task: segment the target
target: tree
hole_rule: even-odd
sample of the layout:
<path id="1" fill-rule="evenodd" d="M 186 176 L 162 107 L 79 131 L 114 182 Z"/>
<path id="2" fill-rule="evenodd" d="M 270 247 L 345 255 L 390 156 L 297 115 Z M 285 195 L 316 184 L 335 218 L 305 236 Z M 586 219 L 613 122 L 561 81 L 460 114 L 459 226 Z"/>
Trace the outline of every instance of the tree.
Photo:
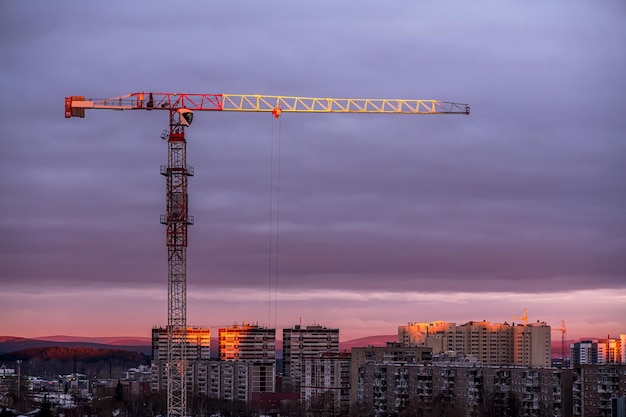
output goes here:
<path id="1" fill-rule="evenodd" d="M 117 402 L 122 402 L 124 399 L 124 392 L 123 387 L 120 380 L 118 379 L 116 387 L 114 396 L 114 400 Z"/>
<path id="2" fill-rule="evenodd" d="M 333 392 L 329 391 L 324 391 L 312 397 L 309 403 L 308 412 L 314 416 L 327 417 L 334 417 L 338 415 L 336 408 L 335 396 Z"/>
<path id="3" fill-rule="evenodd" d="M 40 410 L 37 412 L 36 417 L 53 417 L 53 416 L 51 404 L 46 394 L 43 401 L 41 404 Z"/>
<path id="4" fill-rule="evenodd" d="M 298 400 L 289 400 L 281 403 L 280 406 L 280 415 L 286 415 L 292 417 L 303 417 L 307 414 L 304 406 L 302 402 Z"/>

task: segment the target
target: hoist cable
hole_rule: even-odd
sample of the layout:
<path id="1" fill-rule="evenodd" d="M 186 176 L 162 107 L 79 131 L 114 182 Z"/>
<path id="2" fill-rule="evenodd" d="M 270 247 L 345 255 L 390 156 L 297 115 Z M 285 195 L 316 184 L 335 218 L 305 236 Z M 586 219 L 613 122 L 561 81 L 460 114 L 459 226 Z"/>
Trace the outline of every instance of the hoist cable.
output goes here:
<path id="1" fill-rule="evenodd" d="M 274 306 L 274 328 L 276 328 L 277 322 L 278 294 L 278 279 L 279 273 L 278 269 L 279 263 L 279 237 L 280 215 L 280 202 L 281 180 L 281 169 L 282 131 L 282 117 L 278 119 L 278 166 L 276 194 L 276 225 L 275 248 L 275 266 L 274 270 L 275 276 L 274 285 L 275 283 Z"/>

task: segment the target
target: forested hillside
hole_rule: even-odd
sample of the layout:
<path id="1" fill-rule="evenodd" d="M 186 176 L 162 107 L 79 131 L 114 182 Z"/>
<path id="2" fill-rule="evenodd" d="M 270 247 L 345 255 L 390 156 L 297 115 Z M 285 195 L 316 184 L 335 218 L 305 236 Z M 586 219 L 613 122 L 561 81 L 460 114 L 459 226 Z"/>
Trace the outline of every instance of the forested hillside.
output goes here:
<path id="1" fill-rule="evenodd" d="M 150 364 L 150 357 L 142 353 L 117 349 L 103 349 L 64 347 L 35 347 L 2 354 L 0 354 L 0 363 L 10 368 L 15 366 L 16 360 L 22 360 L 21 373 L 27 375 L 50 375 L 67 374 L 76 372 L 93 377 L 114 377 L 130 368 Z"/>

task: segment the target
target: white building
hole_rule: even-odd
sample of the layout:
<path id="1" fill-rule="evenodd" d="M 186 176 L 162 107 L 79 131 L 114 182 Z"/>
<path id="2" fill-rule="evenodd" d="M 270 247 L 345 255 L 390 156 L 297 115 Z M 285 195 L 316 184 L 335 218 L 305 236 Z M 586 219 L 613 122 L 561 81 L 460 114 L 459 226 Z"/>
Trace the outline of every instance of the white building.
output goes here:
<path id="1" fill-rule="evenodd" d="M 283 388 L 284 392 L 299 392 L 302 373 L 303 360 L 308 359 L 313 359 L 318 358 L 319 354 L 328 352 L 335 353 L 339 353 L 339 329 L 334 329 L 315 324 L 304 327 L 297 325 L 290 329 L 283 329 L 283 371 L 284 375 Z"/>
<path id="2" fill-rule="evenodd" d="M 351 357 L 351 353 L 321 353 L 315 358 L 303 359 L 302 375 L 300 386 L 300 398 L 311 408 L 326 408 L 323 412 L 328 412 L 332 415 L 345 415 L 348 413 L 350 404 L 350 377 Z M 332 407 L 331 411 L 327 409 Z"/>

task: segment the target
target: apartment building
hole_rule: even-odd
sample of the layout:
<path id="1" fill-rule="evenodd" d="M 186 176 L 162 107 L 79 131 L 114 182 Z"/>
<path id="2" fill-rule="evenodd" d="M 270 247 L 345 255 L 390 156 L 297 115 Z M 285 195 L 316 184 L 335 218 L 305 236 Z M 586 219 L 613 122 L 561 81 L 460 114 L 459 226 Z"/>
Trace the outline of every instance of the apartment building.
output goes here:
<path id="1" fill-rule="evenodd" d="M 167 361 L 168 336 L 166 327 L 152 327 L 152 356 L 150 386 L 151 391 L 158 391 L 165 390 L 167 386 L 167 369 L 166 367 Z M 186 354 L 187 368 L 186 372 L 187 378 L 187 386 L 193 386 L 194 382 L 193 377 L 193 363 L 197 361 L 210 361 L 210 329 L 207 327 L 186 327 L 186 342 L 184 345 Z M 173 346 L 175 350 L 181 348 L 178 346 Z M 181 357 L 175 353 L 174 357 Z"/>
<path id="2" fill-rule="evenodd" d="M 276 371 L 275 354 L 275 330 L 248 324 L 236 325 L 219 329 L 219 352 L 221 361 L 210 361 L 210 335 L 209 328 L 195 327 L 188 327 L 186 333 L 186 382 L 188 391 L 192 393 L 202 393 L 214 398 L 248 401 L 253 392 L 274 392 Z M 152 333 L 151 391 L 161 391 L 166 389 L 168 376 L 166 371 L 167 353 L 167 330 L 163 328 L 154 328 Z"/>
<path id="3" fill-rule="evenodd" d="M 596 339 L 584 340 L 574 343 L 570 346 L 570 353 L 573 367 L 575 365 L 614 363 L 626 363 L 625 350 L 626 352 L 626 335 L 620 335 L 620 338 L 611 338 L 610 336 L 605 339 Z"/>
<path id="4" fill-rule="evenodd" d="M 622 352 L 626 347 L 622 345 L 621 338 L 612 338 L 609 336 L 604 342 L 605 346 L 604 359 L 604 363 L 622 363 Z"/>
<path id="5" fill-rule="evenodd" d="M 253 393 L 274 392 L 274 385 L 275 367 L 269 363 L 245 361 L 211 361 L 209 362 L 197 362 L 194 366 L 194 378 L 193 392 L 205 395 L 210 398 L 217 398 L 227 400 L 248 402 L 252 400 Z"/>
<path id="6" fill-rule="evenodd" d="M 405 346 L 400 343 L 387 343 L 386 346 L 374 347 L 373 346 L 352 348 L 351 353 L 351 361 L 350 376 L 351 382 L 350 394 L 352 403 L 357 400 L 359 385 L 354 382 L 359 381 L 359 372 L 365 364 L 391 363 L 414 364 L 418 364 L 429 363 L 432 359 L 432 348 L 423 346 Z"/>
<path id="7" fill-rule="evenodd" d="M 210 329 L 207 327 L 186 327 L 186 360 L 210 360 Z M 152 361 L 167 361 L 167 349 L 168 339 L 167 328 L 163 327 L 154 327 L 152 330 Z"/>
<path id="8" fill-rule="evenodd" d="M 582 417 L 586 416 L 605 417 L 621 416 L 626 415 L 626 364 L 583 364 L 573 366 L 573 415 Z"/>
<path id="9" fill-rule="evenodd" d="M 276 366 L 276 344 L 275 329 L 262 327 L 257 324 L 242 323 L 241 325 L 237 324 L 227 328 L 219 328 L 218 332 L 219 344 L 219 355 L 220 361 L 251 362 L 248 372 L 250 380 L 250 392 L 275 392 Z"/>
<path id="10" fill-rule="evenodd" d="M 374 410 L 376 416 L 406 414 L 431 413 L 439 415 L 464 415 L 470 417 L 489 411 L 493 415 L 513 415 L 535 417 L 548 415 L 570 417 L 572 408 L 572 369 L 540 368 L 506 366 L 498 367 L 459 362 L 411 364 L 387 362 L 366 364 L 359 367 L 357 380 L 352 382 L 357 386 L 355 398 L 351 399 L 356 410 Z"/>
<path id="11" fill-rule="evenodd" d="M 300 397 L 309 409 L 314 409 L 323 414 L 332 415 L 348 415 L 350 403 L 350 374 L 351 354 L 346 352 L 337 353 L 331 352 L 320 353 L 317 358 L 308 358 L 303 360 L 302 375 L 300 387 Z"/>
<path id="12" fill-rule="evenodd" d="M 303 364 L 304 359 L 316 359 L 320 353 L 339 353 L 339 329 L 334 329 L 316 324 L 305 326 L 297 325 L 288 329 L 283 329 L 283 390 L 286 392 L 300 392 Z"/>
<path id="13" fill-rule="evenodd" d="M 574 343 L 570 345 L 570 356 L 572 365 L 596 364 L 599 363 L 598 340 L 582 340 L 582 341 Z"/>
<path id="14" fill-rule="evenodd" d="M 276 344 L 275 329 L 261 327 L 256 324 L 241 323 L 225 328 L 219 328 L 218 332 L 219 354 L 220 361 L 231 361 L 235 360 L 254 361 L 262 361 L 275 362 L 276 356 Z"/>
<path id="15" fill-rule="evenodd" d="M 537 322 L 526 325 L 519 324 L 513 327 L 513 365 L 540 367 L 551 367 L 551 327 L 544 322 Z"/>
<path id="16" fill-rule="evenodd" d="M 525 325 L 502 324 L 496 323 L 471 321 L 462 325 L 440 321 L 433 322 L 411 323 L 403 326 L 398 326 L 398 342 L 406 346 L 423 346 L 432 348 L 434 355 L 451 352 L 472 357 L 483 364 L 490 365 L 551 366 L 551 328 L 544 322 L 538 322 Z"/>

